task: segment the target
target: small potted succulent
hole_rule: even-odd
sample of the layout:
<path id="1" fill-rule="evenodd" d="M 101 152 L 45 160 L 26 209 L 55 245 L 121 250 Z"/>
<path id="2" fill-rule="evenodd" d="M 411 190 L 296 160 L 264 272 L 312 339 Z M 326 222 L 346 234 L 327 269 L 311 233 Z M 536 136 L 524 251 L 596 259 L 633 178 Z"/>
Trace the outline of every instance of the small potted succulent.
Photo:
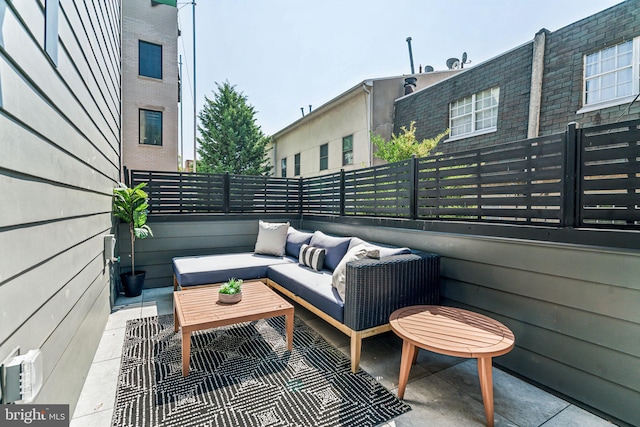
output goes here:
<path id="1" fill-rule="evenodd" d="M 243 280 L 241 279 L 232 278 L 221 286 L 219 292 L 219 302 L 224 303 L 230 304 L 239 302 L 242 298 L 242 292 L 241 287 Z"/>

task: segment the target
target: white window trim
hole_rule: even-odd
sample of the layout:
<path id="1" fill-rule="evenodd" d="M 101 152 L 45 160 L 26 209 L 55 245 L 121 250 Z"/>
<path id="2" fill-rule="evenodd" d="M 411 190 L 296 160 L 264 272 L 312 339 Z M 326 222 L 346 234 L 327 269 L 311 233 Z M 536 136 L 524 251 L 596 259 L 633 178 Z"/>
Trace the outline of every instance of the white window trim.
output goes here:
<path id="1" fill-rule="evenodd" d="M 599 110 L 621 105 L 627 104 L 634 100 L 637 95 L 637 91 L 634 95 L 598 103 L 589 105 L 581 108 L 575 114 L 580 114 Z"/>
<path id="2" fill-rule="evenodd" d="M 477 94 L 496 88 L 499 90 L 500 88 L 498 85 L 493 87 L 480 91 L 471 95 L 472 99 L 471 101 L 472 109 L 471 115 L 472 119 L 471 123 L 474 130 L 470 132 L 462 134 L 448 137 L 444 142 L 454 141 L 482 135 L 497 132 L 497 125 L 492 127 L 487 128 L 480 130 L 475 130 L 476 122 L 476 114 L 477 112 L 475 107 L 476 99 Z M 453 128 L 452 124 L 451 107 L 452 103 L 449 103 L 449 129 Z M 499 112 L 499 100 L 497 107 Z M 458 99 L 463 99 L 467 97 L 465 97 Z M 457 99 L 452 102 L 458 101 Z M 496 124 L 497 122 L 497 116 L 496 118 Z"/>
<path id="3" fill-rule="evenodd" d="M 497 127 L 498 126 L 494 127 L 483 129 L 479 131 L 475 131 L 471 133 L 467 133 L 460 135 L 450 137 L 443 142 L 449 142 L 464 139 L 471 137 L 478 136 L 486 134 L 493 133 L 497 131 Z"/>
<path id="4" fill-rule="evenodd" d="M 634 78 L 632 81 L 632 95 L 627 96 L 585 105 L 586 97 L 586 74 L 587 68 L 586 64 L 587 56 L 598 51 L 583 55 L 582 92 L 582 103 L 583 107 L 576 111 L 576 114 L 580 114 L 630 103 L 640 92 L 640 37 L 635 37 L 633 40 L 632 55 L 632 74 Z M 599 50 L 600 51 L 613 46 L 606 46 Z M 627 40 L 617 44 L 628 42 L 628 40 Z"/>

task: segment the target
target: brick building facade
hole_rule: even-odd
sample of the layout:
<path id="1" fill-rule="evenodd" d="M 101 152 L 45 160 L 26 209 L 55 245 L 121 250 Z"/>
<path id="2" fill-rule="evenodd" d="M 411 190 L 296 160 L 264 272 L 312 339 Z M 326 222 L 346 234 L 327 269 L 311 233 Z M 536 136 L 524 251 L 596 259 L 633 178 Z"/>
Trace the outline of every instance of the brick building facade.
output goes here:
<path id="1" fill-rule="evenodd" d="M 122 3 L 122 164 L 127 169 L 170 171 L 178 171 L 178 81 L 177 46 L 178 34 L 177 11 L 175 1 L 152 2 L 148 0 L 128 0 Z"/>
<path id="2" fill-rule="evenodd" d="M 398 99 L 395 104 L 394 133 L 400 132 L 401 127 L 415 120 L 417 129 L 416 135 L 419 139 L 432 137 L 451 127 L 463 130 L 440 143 L 438 151 L 453 152 L 551 134 L 563 131 L 569 122 L 577 122 L 581 126 L 596 125 L 640 118 L 640 100 L 634 100 L 640 89 L 640 0 L 628 0 L 617 5 L 553 32 L 542 29 L 532 41 L 433 85 Z M 483 93 L 498 87 L 495 109 L 476 112 L 476 101 Z M 474 126 L 486 119 L 486 114 L 494 114 L 492 122 L 478 131 Z M 455 126 L 466 118 L 465 126 Z"/>

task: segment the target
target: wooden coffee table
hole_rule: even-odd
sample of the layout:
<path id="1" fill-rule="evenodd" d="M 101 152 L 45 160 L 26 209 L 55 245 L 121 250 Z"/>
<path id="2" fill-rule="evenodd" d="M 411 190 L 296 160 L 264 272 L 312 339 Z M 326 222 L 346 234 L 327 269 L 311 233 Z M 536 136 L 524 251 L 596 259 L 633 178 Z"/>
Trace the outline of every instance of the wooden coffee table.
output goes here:
<path id="1" fill-rule="evenodd" d="M 260 281 L 242 283 L 242 300 L 234 304 L 223 304 L 218 301 L 218 294 L 219 286 L 203 287 L 174 292 L 174 329 L 177 333 L 180 327 L 182 333 L 182 376 L 187 376 L 189 372 L 191 332 L 244 322 L 285 315 L 288 350 L 292 350 L 294 317 L 294 307 Z"/>
<path id="2" fill-rule="evenodd" d="M 494 426 L 493 382 L 492 384 L 492 358 L 508 353 L 514 346 L 515 338 L 512 332 L 502 323 L 480 314 L 457 308 L 440 306 L 421 305 L 407 307 L 396 310 L 390 315 L 390 327 L 403 341 L 403 345 L 398 390 L 398 397 L 403 399 L 411 366 L 416 360 L 419 347 L 441 354 L 460 357 L 477 358 L 479 376 L 486 418 L 488 426 Z"/>

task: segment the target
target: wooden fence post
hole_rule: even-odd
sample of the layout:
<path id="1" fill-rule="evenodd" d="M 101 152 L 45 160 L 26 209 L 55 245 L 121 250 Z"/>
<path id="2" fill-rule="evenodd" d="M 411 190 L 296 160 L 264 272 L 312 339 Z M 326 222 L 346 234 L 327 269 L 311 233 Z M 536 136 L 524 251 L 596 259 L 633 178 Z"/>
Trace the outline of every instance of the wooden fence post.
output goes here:
<path id="1" fill-rule="evenodd" d="M 341 169 L 340 174 L 340 187 L 339 191 L 340 195 L 340 201 L 339 212 L 340 216 L 344 216 L 345 214 L 345 204 L 346 196 L 345 194 L 346 190 L 345 173 L 344 169 Z"/>
<path id="2" fill-rule="evenodd" d="M 418 218 L 418 209 L 419 187 L 418 164 L 418 160 L 414 154 L 411 159 L 410 166 L 410 183 L 409 181 L 410 189 L 410 217 L 413 221 Z"/>
<path id="3" fill-rule="evenodd" d="M 230 212 L 230 176 L 228 172 L 226 172 L 223 176 L 223 210 L 225 214 L 231 213 Z"/>
<path id="4" fill-rule="evenodd" d="M 300 216 L 300 219 L 302 219 L 303 209 L 303 178 L 301 177 L 299 178 L 298 179 L 298 212 Z"/>
<path id="5" fill-rule="evenodd" d="M 565 132 L 565 147 L 564 172 L 563 177 L 564 181 L 562 199 L 562 207 L 561 226 L 565 227 L 574 228 L 577 224 L 577 215 L 579 211 L 577 204 L 580 199 L 577 194 L 576 180 L 578 171 L 577 168 L 577 152 L 579 151 L 577 125 L 576 121 L 569 123 Z"/>

